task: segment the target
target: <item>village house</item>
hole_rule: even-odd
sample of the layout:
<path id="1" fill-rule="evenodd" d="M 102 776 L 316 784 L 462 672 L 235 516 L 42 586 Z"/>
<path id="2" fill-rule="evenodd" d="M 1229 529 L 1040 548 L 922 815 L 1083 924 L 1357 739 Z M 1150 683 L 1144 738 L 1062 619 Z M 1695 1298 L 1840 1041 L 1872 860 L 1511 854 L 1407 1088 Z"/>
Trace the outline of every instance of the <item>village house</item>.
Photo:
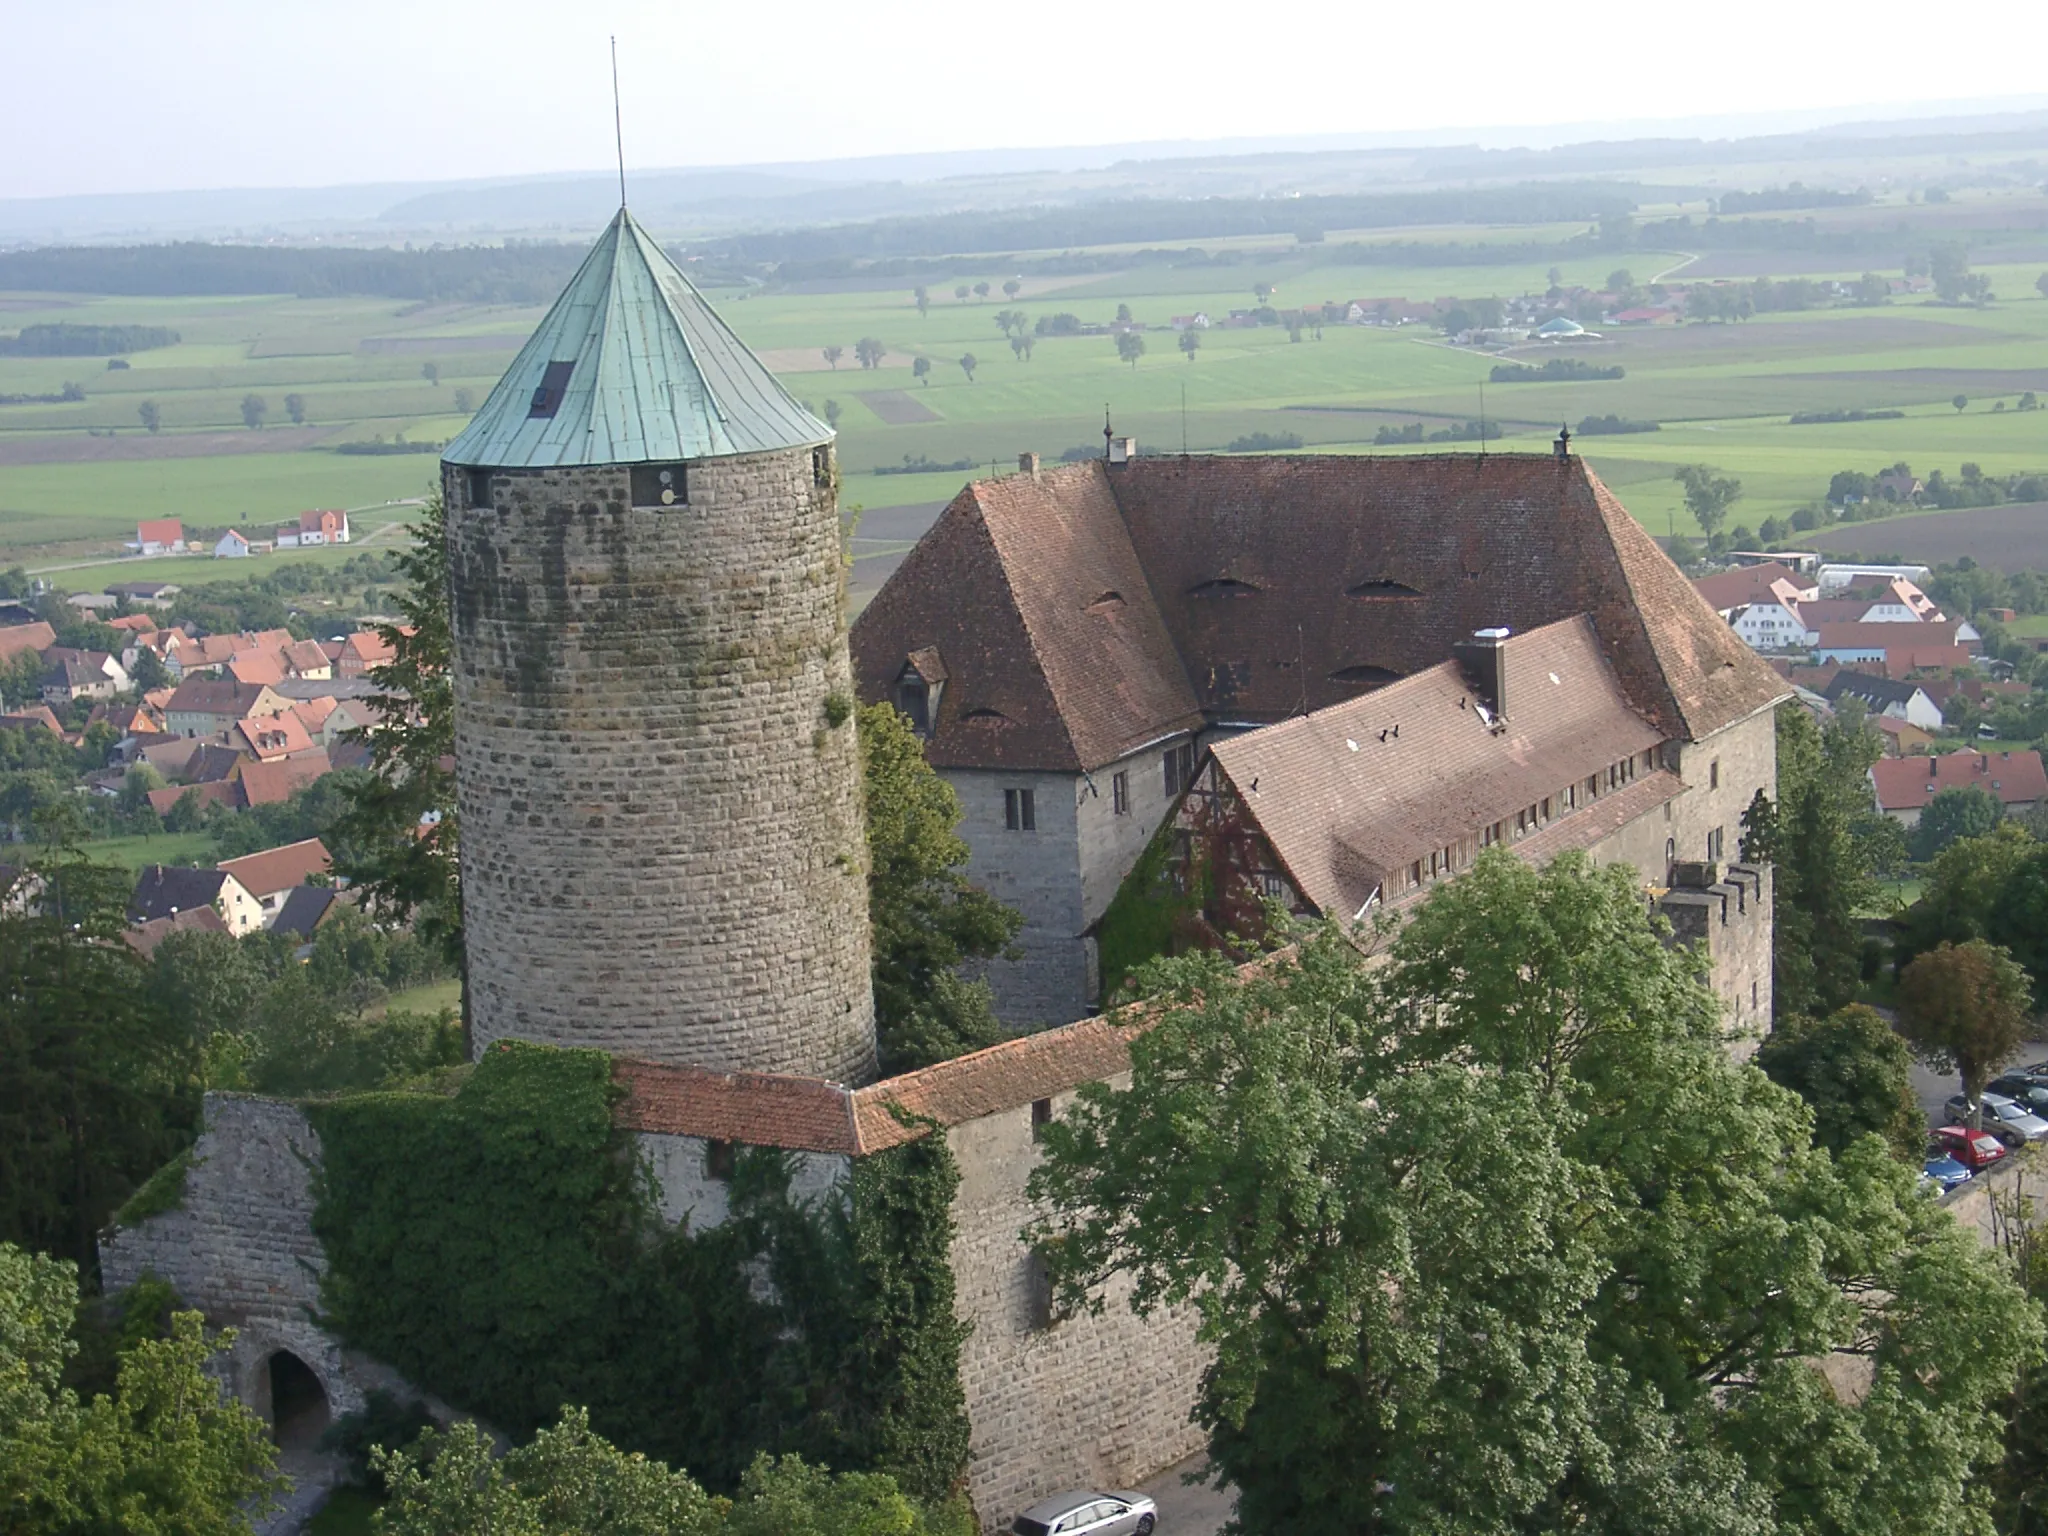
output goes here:
<path id="1" fill-rule="evenodd" d="M 239 721 L 254 717 L 277 715 L 286 711 L 290 703 L 265 685 L 240 683 L 236 679 L 204 675 L 185 678 L 172 694 L 163 714 L 170 732 L 187 737 L 210 737 L 219 735 Z"/>
<path id="2" fill-rule="evenodd" d="M 158 609 L 168 608 L 182 589 L 177 583 L 158 581 L 125 581 L 108 584 L 104 590 L 109 595 L 138 607 Z"/>
<path id="3" fill-rule="evenodd" d="M 174 518 L 142 521 L 138 526 L 136 542 L 128 546 L 144 556 L 158 556 L 181 552 L 184 541 L 182 522 Z"/>
<path id="4" fill-rule="evenodd" d="M 236 530 L 229 528 L 215 545 L 213 552 L 215 558 L 233 559 L 248 558 L 251 553 L 250 541 Z"/>
<path id="5" fill-rule="evenodd" d="M 1886 664 L 1887 652 L 1935 654 L 1962 651 L 1965 665 L 1971 657 L 1967 647 L 1982 642 L 1973 629 L 1966 631 L 1959 621 L 1921 622 L 1908 631 L 1893 623 L 1873 622 L 1841 622 L 1820 624 L 1816 629 L 1811 647 L 1816 662 Z"/>
<path id="6" fill-rule="evenodd" d="M 334 675 L 343 678 L 358 678 L 366 676 L 373 669 L 389 662 L 395 654 L 392 647 L 377 633 L 371 630 L 358 630 L 345 638 L 335 663 Z"/>
<path id="7" fill-rule="evenodd" d="M 219 863 L 218 870 L 233 877 L 257 902 L 267 926 L 272 926 L 284 907 L 288 896 L 317 876 L 324 877 L 332 866 L 328 850 L 317 837 Z"/>
<path id="8" fill-rule="evenodd" d="M 975 482 L 958 496 L 854 624 L 851 641 L 861 697 L 896 703 L 926 737 L 928 759 L 961 799 L 970 878 L 1025 914 L 1016 959 L 988 967 L 1001 1017 L 1016 1027 L 1061 1023 L 1089 1012 L 1102 997 L 1097 929 L 1117 892 L 1214 747 L 1229 739 L 1411 680 L 1432 698 L 1457 644 L 1490 627 L 1519 635 L 1585 616 L 1631 710 L 1656 736 L 1642 747 L 1673 793 L 1636 810 L 1652 827 L 1624 837 L 1647 884 L 1668 886 L 1671 864 L 1732 858 L 1744 808 L 1775 781 L 1773 706 L 1792 693 L 1727 627 L 1578 457 L 1134 457 Z M 1478 839 L 1504 813 L 1402 756 L 1469 825 L 1436 848 Z M 1534 803 L 1610 766 L 1571 764 Z"/>
<path id="9" fill-rule="evenodd" d="M 261 907 L 252 894 L 232 875 L 220 869 L 194 869 L 152 864 L 141 869 L 129 903 L 129 919 L 138 925 L 202 908 L 210 908 L 230 933 L 238 937 L 263 927 Z"/>
<path id="10" fill-rule="evenodd" d="M 351 541 L 346 510 L 331 509 L 302 512 L 295 523 L 278 525 L 274 541 L 278 549 L 344 544 Z"/>
<path id="11" fill-rule="evenodd" d="M 40 683 L 40 694 L 45 704 L 67 703 L 77 699 L 106 699 L 131 686 L 131 681 L 117 659 L 104 652 L 52 645 L 41 653 L 45 668 Z"/>
<path id="12" fill-rule="evenodd" d="M 1924 732 L 1936 732 L 1944 729 L 1944 717 L 1941 708 L 1922 687 L 1912 682 L 1846 668 L 1835 672 L 1823 695 L 1832 706 L 1847 698 L 1858 699 L 1873 717 L 1895 720 L 1913 726 Z"/>
<path id="13" fill-rule="evenodd" d="M 55 629 L 47 621 L 37 621 L 0 628 L 0 665 L 5 663 L 23 652 L 30 651 L 41 653 L 56 643 Z"/>
<path id="14" fill-rule="evenodd" d="M 1820 565 L 1817 574 L 1818 584 L 1822 595 L 1833 595 L 1847 588 L 1896 579 L 1904 579 L 1918 584 L 1928 580 L 1931 573 L 1929 567 L 1919 564 L 1868 564 L 1829 562 Z"/>
<path id="15" fill-rule="evenodd" d="M 1926 805 L 1942 790 L 1979 786 L 1999 801 L 2008 816 L 2024 815 L 2048 798 L 2048 779 L 2038 750 L 1991 752 L 1960 751 L 1938 755 L 1881 759 L 1872 766 L 1870 774 L 1877 809 L 1909 828 L 1916 826 Z"/>

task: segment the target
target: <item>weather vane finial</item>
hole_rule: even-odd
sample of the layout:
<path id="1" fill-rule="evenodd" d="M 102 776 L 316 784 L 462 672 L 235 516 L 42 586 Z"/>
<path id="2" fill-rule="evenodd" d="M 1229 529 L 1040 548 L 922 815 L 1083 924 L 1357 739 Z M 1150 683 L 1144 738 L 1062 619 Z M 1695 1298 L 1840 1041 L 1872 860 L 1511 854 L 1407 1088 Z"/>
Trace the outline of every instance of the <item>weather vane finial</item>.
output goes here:
<path id="1" fill-rule="evenodd" d="M 626 186 L 623 147 L 622 120 L 618 79 L 616 39 L 614 34 L 610 39 L 615 118 L 615 140 L 618 162 L 621 209 L 626 208 Z"/>

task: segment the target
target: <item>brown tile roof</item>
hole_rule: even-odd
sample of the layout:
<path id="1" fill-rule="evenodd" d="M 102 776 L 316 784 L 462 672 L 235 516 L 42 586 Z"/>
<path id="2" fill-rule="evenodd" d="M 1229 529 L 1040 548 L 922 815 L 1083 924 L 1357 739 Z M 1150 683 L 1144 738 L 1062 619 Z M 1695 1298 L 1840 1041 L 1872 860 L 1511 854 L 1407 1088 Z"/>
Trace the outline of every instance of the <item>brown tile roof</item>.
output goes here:
<path id="1" fill-rule="evenodd" d="M 248 684 L 267 685 L 283 681 L 288 672 L 281 654 L 270 651 L 247 650 L 230 657 L 226 664 L 229 673 L 237 681 Z"/>
<path id="2" fill-rule="evenodd" d="M 1366 686 L 1442 663 L 1454 641 L 1489 625 L 1525 630 L 1588 613 L 1629 698 L 1668 735 L 1695 739 L 1771 704 L 1788 691 L 1716 615 L 1582 461 L 1525 455 L 1305 456 L 1150 458 L 1112 469 L 1098 461 L 976 484 L 961 493 L 861 615 L 852 636 L 861 693 L 884 698 L 911 652 L 936 645 L 950 675 L 929 756 L 937 766 L 1089 768 L 1204 719 L 1268 723 L 1354 697 Z"/>
<path id="3" fill-rule="evenodd" d="M 1962 646 L 1932 644 L 1896 646 L 1887 649 L 1884 662 L 1886 676 L 1896 679 L 1904 679 L 1919 673 L 1949 673 L 1956 669 L 1975 665 L 1977 657 Z"/>
<path id="4" fill-rule="evenodd" d="M 187 931 L 227 932 L 227 925 L 209 905 L 179 911 L 175 916 L 153 918 L 126 930 L 123 935 L 124 941 L 144 957 L 150 957 L 172 932 Z"/>
<path id="5" fill-rule="evenodd" d="M 318 642 L 310 639 L 294 642 L 284 650 L 283 656 L 291 672 L 298 674 L 331 670 L 332 660 Z"/>
<path id="6" fill-rule="evenodd" d="M 1759 565 L 1735 568 L 1708 576 L 1694 583 L 1695 589 L 1715 611 L 1723 611 L 1746 604 L 1779 600 L 1778 583 L 1786 583 L 1795 593 L 1814 590 L 1814 581 L 1777 561 Z"/>
<path id="7" fill-rule="evenodd" d="M 1445 663 L 1354 700 L 1216 743 L 1214 758 L 1299 891 L 1324 913 L 1349 919 L 1359 913 L 1389 875 L 1608 767 L 1659 744 L 1663 734 L 1631 708 L 1602 654 L 1592 622 L 1576 617 L 1506 640 L 1506 729 L 1497 734 L 1475 706 L 1472 686 L 1456 663 Z"/>
<path id="8" fill-rule="evenodd" d="M 1163 732 L 1199 726 L 1200 712 L 1123 525 L 1103 466 L 1086 464 L 1042 474 L 978 482 L 964 489 L 860 618 L 856 658 L 865 697 L 885 698 L 909 657 L 936 649 L 949 676 L 929 756 L 937 765 L 1084 768 L 1111 761 Z"/>
<path id="9" fill-rule="evenodd" d="M 614 1110 L 614 1123 L 625 1129 L 738 1141 L 751 1145 L 847 1153 L 858 1150 L 849 1089 L 815 1078 L 751 1073 L 722 1074 L 691 1067 L 665 1066 L 619 1058 L 614 1061 L 613 1078 L 625 1092 Z"/>
<path id="10" fill-rule="evenodd" d="M 245 749 L 262 761 L 272 761 L 308 751 L 314 746 L 304 723 L 294 712 L 273 715 L 253 716 L 236 721 L 227 734 L 229 741 L 239 748 Z"/>
<path id="11" fill-rule="evenodd" d="M 172 694 L 165 708 L 170 712 L 215 714 L 232 719 L 244 718 L 254 709 L 262 697 L 263 685 L 243 683 L 233 678 L 214 675 L 199 675 L 184 678 Z"/>
<path id="12" fill-rule="evenodd" d="M 0 660 L 5 660 L 25 651 L 42 652 L 55 644 L 56 636 L 53 628 L 46 620 L 0 628 Z"/>
<path id="13" fill-rule="evenodd" d="M 63 726 L 48 705 L 39 704 L 0 716 L 0 726 L 17 729 L 42 728 L 60 736 L 65 734 Z"/>
<path id="14" fill-rule="evenodd" d="M 238 781 L 223 779 L 182 785 L 171 785 L 147 792 L 152 809 L 160 816 L 167 815 L 188 792 L 196 796 L 196 805 L 201 809 L 216 803 L 238 810 L 241 804 Z"/>
<path id="15" fill-rule="evenodd" d="M 239 779 L 244 803 L 250 806 L 285 802 L 294 790 L 316 780 L 331 771 L 332 765 L 326 751 L 317 748 L 305 754 L 275 762 L 251 762 L 244 765 Z"/>
<path id="16" fill-rule="evenodd" d="M 330 867 L 329 852 L 318 837 L 230 860 L 222 860 L 217 867 L 223 872 L 233 875 L 251 894 L 259 898 L 305 884 L 311 875 L 325 873 Z"/>
<path id="17" fill-rule="evenodd" d="M 1953 620 L 1911 623 L 1866 622 L 1856 621 L 1815 624 L 1818 647 L 1824 649 L 1887 649 L 1894 646 L 1932 647 L 1957 645 L 1958 622 Z"/>
<path id="18" fill-rule="evenodd" d="M 1878 760 L 1871 769 L 1878 806 L 1889 813 L 1923 808 L 1940 790 L 1978 785 L 2007 805 L 2025 805 L 2048 799 L 2048 777 L 2038 750 L 1991 753 L 1964 751 L 1941 755 Z"/>

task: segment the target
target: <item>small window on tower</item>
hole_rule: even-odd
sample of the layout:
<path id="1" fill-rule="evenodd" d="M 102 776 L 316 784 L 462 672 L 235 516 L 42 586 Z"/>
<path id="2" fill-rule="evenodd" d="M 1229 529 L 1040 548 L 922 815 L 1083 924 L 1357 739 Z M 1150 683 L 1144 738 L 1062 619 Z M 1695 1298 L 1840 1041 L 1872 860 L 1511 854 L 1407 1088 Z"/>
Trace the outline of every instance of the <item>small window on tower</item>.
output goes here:
<path id="1" fill-rule="evenodd" d="M 707 1176 L 714 1181 L 730 1183 L 736 1175 L 736 1152 L 734 1144 L 730 1140 L 712 1139 L 705 1143 L 705 1163 Z"/>
<path id="2" fill-rule="evenodd" d="M 632 504 L 637 507 L 662 507 L 685 506 L 688 501 L 685 465 L 677 464 L 635 465 L 630 470 L 630 491 Z"/>
<path id="3" fill-rule="evenodd" d="M 830 487 L 833 479 L 833 450 L 828 446 L 821 446 L 812 450 L 814 484 L 820 488 Z"/>
<path id="4" fill-rule="evenodd" d="M 468 504 L 472 508 L 490 508 L 493 504 L 491 486 L 492 472 L 488 469 L 472 468 L 466 471 Z"/>
<path id="5" fill-rule="evenodd" d="M 547 364 L 541 381 L 534 391 L 529 408 L 529 419 L 552 418 L 556 415 L 562 402 L 568 381 L 576 364 L 572 361 L 552 361 Z"/>

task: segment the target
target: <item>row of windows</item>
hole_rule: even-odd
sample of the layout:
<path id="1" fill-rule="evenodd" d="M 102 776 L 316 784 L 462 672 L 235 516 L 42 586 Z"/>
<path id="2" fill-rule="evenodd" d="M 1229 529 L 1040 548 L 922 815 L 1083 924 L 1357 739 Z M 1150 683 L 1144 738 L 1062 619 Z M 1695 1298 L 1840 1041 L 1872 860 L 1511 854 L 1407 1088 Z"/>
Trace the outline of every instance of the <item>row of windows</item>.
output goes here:
<path id="1" fill-rule="evenodd" d="M 667 464 L 641 464 L 629 466 L 629 493 L 631 505 L 643 508 L 687 507 L 689 501 L 687 464 L 678 462 Z M 566 383 L 568 364 L 552 363 L 543 384 L 535 390 L 530 417 L 552 418 L 561 402 L 561 383 L 551 384 L 557 369 L 564 370 L 560 382 Z M 492 477 L 506 471 L 481 467 L 466 470 L 468 505 L 473 508 L 490 508 L 493 504 Z M 820 488 L 831 485 L 833 477 L 831 449 L 822 447 L 813 450 L 813 482 Z"/>
<path id="2" fill-rule="evenodd" d="M 1195 762 L 1195 745 L 1190 741 L 1169 748 L 1162 754 L 1162 779 L 1166 797 L 1170 800 L 1176 797 L 1193 781 Z M 1004 789 L 1006 829 L 1012 831 L 1035 831 L 1034 790 L 1021 788 Z M 1128 770 L 1119 770 L 1111 776 L 1112 813 L 1117 816 L 1131 815 L 1133 807 Z M 906 683 L 901 691 L 914 725 L 919 724 L 920 714 L 909 708 L 911 689 Z M 914 702 L 922 706 L 923 696 L 921 687 Z"/>
<path id="3" fill-rule="evenodd" d="M 1593 803 L 1601 794 L 1621 788 L 1655 767 L 1655 752 L 1653 748 L 1613 763 L 1602 773 L 1592 775 L 1482 828 L 1476 837 L 1463 839 L 1412 862 L 1407 872 L 1407 888 L 1414 888 L 1470 865 L 1479 850 L 1515 840 L 1540 829 L 1557 817 Z"/>

